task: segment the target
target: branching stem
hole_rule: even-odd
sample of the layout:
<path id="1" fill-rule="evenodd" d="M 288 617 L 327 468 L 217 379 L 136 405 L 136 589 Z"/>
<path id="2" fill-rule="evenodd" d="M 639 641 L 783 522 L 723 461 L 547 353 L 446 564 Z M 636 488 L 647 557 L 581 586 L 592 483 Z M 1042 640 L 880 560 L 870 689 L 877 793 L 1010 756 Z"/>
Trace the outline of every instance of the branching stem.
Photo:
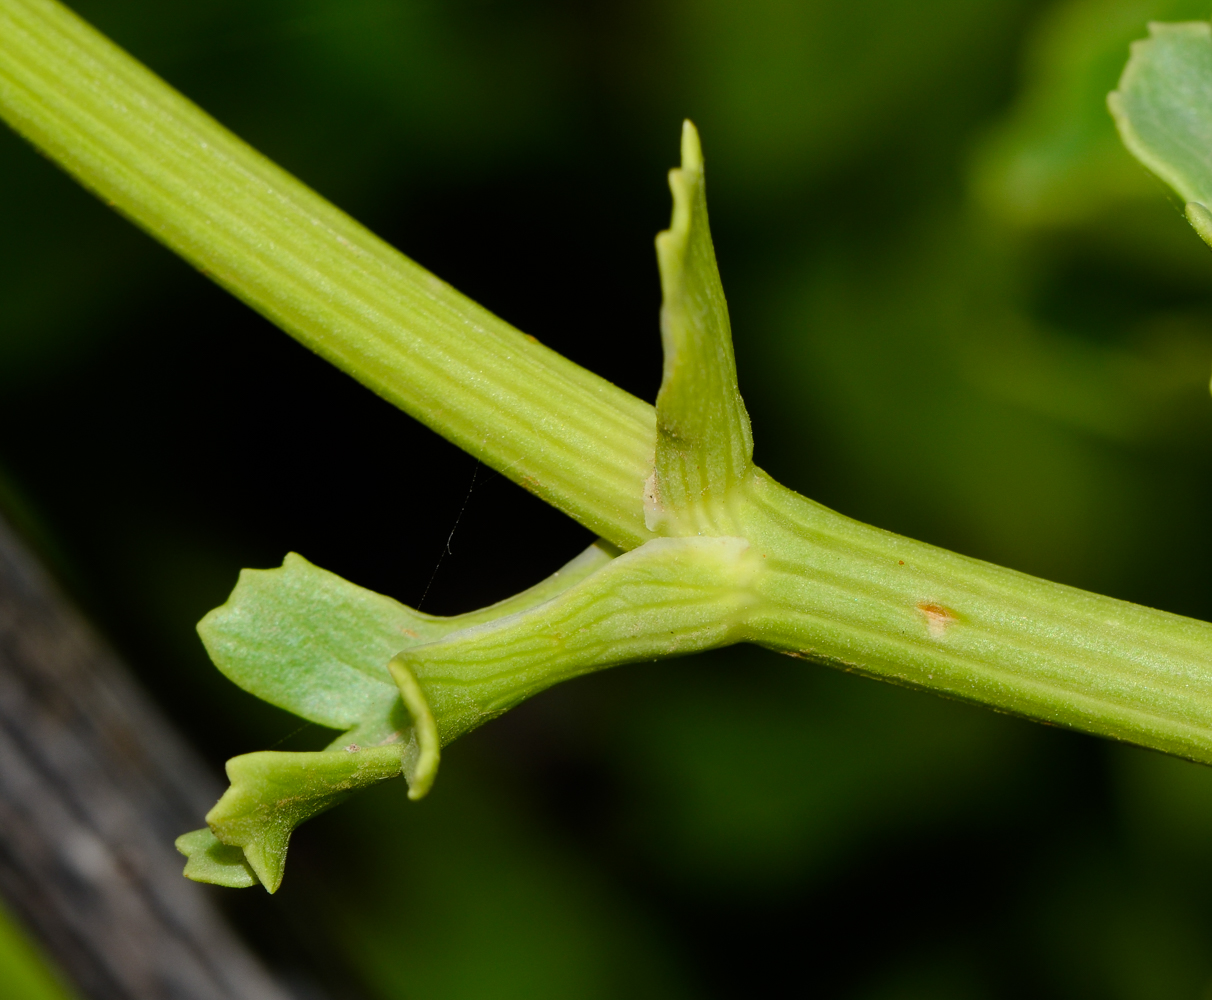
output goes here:
<path id="1" fill-rule="evenodd" d="M 877 677 L 1212 763 L 1212 625 L 1055 585 L 860 524 L 788 491 L 751 466 L 748 419 L 736 390 L 727 317 L 707 230 L 697 138 L 690 130 L 673 184 L 679 207 L 660 248 L 665 294 L 666 371 L 660 424 L 653 408 L 527 337 L 410 261 L 245 144 L 53 0 L 0 0 L 0 116 L 99 196 L 310 348 L 439 433 L 623 549 L 639 551 L 590 574 L 549 602 L 450 636 L 435 623 L 432 644 L 402 655 L 419 704 L 433 703 L 435 733 L 460 732 L 560 678 L 618 661 L 624 646 L 645 657 L 743 640 Z M 381 729 L 391 733 L 394 690 L 378 662 L 350 675 L 381 701 Z M 345 784 L 317 785 L 315 805 L 380 772 L 346 762 Z M 704 577 L 696 594 L 679 595 L 679 560 Z M 635 599 L 641 584 L 662 595 L 650 608 Z M 520 648 L 548 665 L 528 672 Z M 718 538 L 723 548 L 690 543 Z"/>

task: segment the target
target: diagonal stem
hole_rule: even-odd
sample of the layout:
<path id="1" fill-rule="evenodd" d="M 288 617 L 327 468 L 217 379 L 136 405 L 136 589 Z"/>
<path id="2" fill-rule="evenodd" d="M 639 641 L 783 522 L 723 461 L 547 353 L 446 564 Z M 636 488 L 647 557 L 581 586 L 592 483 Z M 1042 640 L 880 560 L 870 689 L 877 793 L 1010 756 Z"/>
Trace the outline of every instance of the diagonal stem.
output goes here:
<path id="1" fill-rule="evenodd" d="M 446 438 L 612 542 L 629 549 L 651 536 L 643 521 L 642 493 L 656 444 L 654 408 L 526 336 L 414 263 L 243 142 L 55 0 L 0 0 L 0 116 L 102 199 L 307 346 Z"/>

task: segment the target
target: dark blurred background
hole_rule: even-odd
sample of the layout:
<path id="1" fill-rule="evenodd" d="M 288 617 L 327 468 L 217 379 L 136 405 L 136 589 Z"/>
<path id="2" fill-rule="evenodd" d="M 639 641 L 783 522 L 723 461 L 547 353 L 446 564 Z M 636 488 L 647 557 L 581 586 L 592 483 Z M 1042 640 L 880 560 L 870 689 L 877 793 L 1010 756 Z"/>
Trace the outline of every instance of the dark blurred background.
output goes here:
<path id="1" fill-rule="evenodd" d="M 693 117 L 704 137 L 713 227 L 761 466 L 809 496 L 876 525 L 1063 582 L 1204 619 L 1212 618 L 1212 259 L 1165 190 L 1121 150 L 1103 101 L 1147 20 L 1207 17 L 1207 0 L 646 0 L 88 0 L 73 7 L 237 132 L 411 256 L 512 323 L 649 401 L 659 385 L 658 282 L 652 238 L 670 217 L 665 171 L 676 163 L 680 119 Z M 448 749 L 432 796 L 412 805 L 392 782 L 299 829 L 280 893 L 214 891 L 271 964 L 341 1000 L 801 996 L 829 998 L 1212 998 L 1212 770 L 740 648 L 680 661 L 624 667 L 552 690 Z M 588 544 L 589 534 L 322 363 L 105 208 L 7 131 L 0 142 L 0 504 L 214 767 L 242 751 L 317 748 L 331 736 L 236 690 L 209 665 L 192 626 L 227 595 L 241 566 L 275 566 L 288 550 L 415 606 L 466 499 L 466 508 L 422 609 L 451 614 L 502 598 L 536 581 Z"/>

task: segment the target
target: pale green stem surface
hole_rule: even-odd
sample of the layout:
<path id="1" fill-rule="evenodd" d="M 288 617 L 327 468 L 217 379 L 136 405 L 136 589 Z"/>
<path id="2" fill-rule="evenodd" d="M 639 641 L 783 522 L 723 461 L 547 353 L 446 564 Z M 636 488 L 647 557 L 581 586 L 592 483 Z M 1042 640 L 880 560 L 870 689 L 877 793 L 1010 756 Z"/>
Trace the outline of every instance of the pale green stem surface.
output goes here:
<path id="1" fill-rule="evenodd" d="M 616 544 L 631 547 L 652 536 L 643 524 L 642 485 L 649 474 L 655 445 L 654 408 L 522 334 L 408 259 L 247 145 L 54 0 L 0 0 L 0 117 L 107 202 L 310 348 L 448 439 Z"/>
<path id="2" fill-rule="evenodd" d="M 768 568 L 754 582 L 762 600 L 749 619 L 747 638 L 766 646 L 861 673 L 1212 764 L 1212 624 L 1067 587 L 889 533 L 848 519 L 796 494 L 757 472 L 745 488 L 749 503 L 739 505 L 746 536 Z"/>
<path id="3" fill-rule="evenodd" d="M 682 654 L 743 641 L 883 679 L 1212 764 L 1212 625 L 1060 585 L 869 527 L 804 498 L 754 468 L 732 497 L 734 536 L 657 539 L 618 558 L 547 603 L 403 651 L 426 692 L 444 743 L 560 680 L 613 664 Z"/>
<path id="4" fill-rule="evenodd" d="M 425 423 L 626 550 L 654 537 L 645 523 L 645 483 L 653 477 L 657 437 L 654 409 L 523 336 L 397 253 L 236 138 L 52 0 L 0 0 L 0 115 L 107 201 L 304 343 Z M 719 472 L 671 454 L 667 471 L 684 468 L 683 496 L 720 477 L 733 483 L 710 516 L 712 532 L 748 541 L 745 607 L 708 621 L 678 651 L 745 639 L 810 659 L 1212 763 L 1212 626 L 1055 585 L 864 526 L 800 497 L 755 470 L 735 467 L 747 454 L 743 440 Z M 485 704 L 499 708 L 545 685 L 539 675 L 506 677 L 489 665 L 466 686 L 483 685 Z M 351 765 L 350 782 L 379 779 L 379 770 Z M 441 678 L 420 661 L 412 666 L 422 687 Z M 436 726 L 462 724 L 436 700 Z M 593 618 L 570 591 L 556 603 Z M 665 533 L 685 533 L 688 521 L 654 522 Z M 748 432 L 742 409 L 733 411 L 736 433 Z M 373 751 L 391 771 L 392 747 Z"/>
<path id="5" fill-rule="evenodd" d="M 608 666 L 696 652 L 744 640 L 746 619 L 757 600 L 751 583 L 762 568 L 746 538 L 718 537 L 657 538 L 611 561 L 581 583 L 534 609 L 466 629 L 434 642 L 405 649 L 398 658 L 408 664 L 424 688 L 444 745 L 553 684 Z"/>

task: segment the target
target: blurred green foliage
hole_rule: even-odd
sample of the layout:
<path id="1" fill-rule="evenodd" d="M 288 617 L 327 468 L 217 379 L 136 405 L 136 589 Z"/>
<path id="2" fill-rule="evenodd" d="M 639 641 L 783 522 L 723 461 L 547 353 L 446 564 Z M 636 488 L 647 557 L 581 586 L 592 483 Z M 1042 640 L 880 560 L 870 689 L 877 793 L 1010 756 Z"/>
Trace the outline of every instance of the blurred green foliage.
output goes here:
<path id="1" fill-rule="evenodd" d="M 1199 0 L 1091 0 L 1057 4 L 1041 16 L 1027 43 L 1026 81 L 1011 113 L 995 126 L 976 159 L 975 186 L 986 208 L 1006 221 L 1033 227 L 1079 223 L 1119 202 L 1156 196 L 1157 184 L 1150 175 L 1142 172 L 1107 125 L 1106 96 L 1114 88 L 1124 67 L 1129 42 L 1143 37 L 1146 22 L 1206 19 L 1209 10 Z"/>
<path id="2" fill-rule="evenodd" d="M 715 236 L 760 463 L 788 485 L 860 519 L 1033 573 L 1201 618 L 1212 618 L 1212 400 L 1212 260 L 1164 189 L 1121 149 L 1103 102 L 1146 21 L 1212 14 L 1191 0 L 784 0 L 559 4 L 549 0 L 214 0 L 204 3 L 90 0 L 75 8 L 250 141 L 426 265 L 528 332 L 651 400 L 660 377 L 654 235 L 669 219 L 663 172 L 676 162 L 679 119 L 690 115 L 703 133 Z M 733 996 L 796 992 L 847 998 L 1095 997 L 1129 1000 L 1212 996 L 1212 771 L 743 649 L 658 666 L 634 665 L 555 689 L 449 749 L 431 798 L 417 805 L 388 785 L 299 830 L 291 853 L 299 861 L 276 898 L 230 898 L 233 914 L 269 957 L 343 996 L 372 998 Z M 4 501 L 177 720 L 215 761 L 272 743 L 301 750 L 326 739 L 227 685 L 203 658 L 192 624 L 227 595 L 240 565 L 273 566 L 291 548 L 363 585 L 417 602 L 465 498 L 468 505 L 425 610 L 455 612 L 519 591 L 583 547 L 584 534 L 497 478 L 467 493 L 473 463 L 327 369 L 80 192 L 11 135 L 0 136 L 0 460 Z M 354 870 L 327 862 L 340 843 L 364 859 Z"/>
<path id="3" fill-rule="evenodd" d="M 6 910 L 0 910 L 0 999 L 5 1000 L 72 1000 L 73 994 L 56 976 L 39 950 Z"/>

